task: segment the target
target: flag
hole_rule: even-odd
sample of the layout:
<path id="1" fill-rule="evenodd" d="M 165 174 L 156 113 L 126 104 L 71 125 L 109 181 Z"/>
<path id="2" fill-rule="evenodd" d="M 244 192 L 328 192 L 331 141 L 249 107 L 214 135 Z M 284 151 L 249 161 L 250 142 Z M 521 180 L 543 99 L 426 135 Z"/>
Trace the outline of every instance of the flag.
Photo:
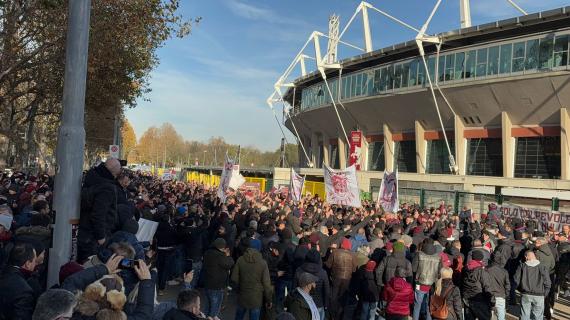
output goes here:
<path id="1" fill-rule="evenodd" d="M 385 171 L 382 181 L 378 198 L 378 202 L 381 207 L 387 212 L 397 212 L 399 208 L 398 191 L 398 178 L 397 171 L 391 172 Z"/>
<path id="2" fill-rule="evenodd" d="M 290 186 L 289 189 L 290 190 L 289 194 L 294 201 L 300 201 L 302 197 L 302 191 L 304 186 L 305 178 L 300 175 L 293 170 L 293 168 L 291 168 Z"/>
<path id="3" fill-rule="evenodd" d="M 362 154 L 362 132 L 360 131 L 353 131 L 351 132 L 350 141 L 350 147 L 349 166 L 355 165 L 356 170 L 360 170 L 361 168 L 361 164 L 360 166 Z"/>
<path id="4" fill-rule="evenodd" d="M 341 205 L 355 207 L 361 207 L 360 192 L 358 188 L 355 165 L 351 166 L 344 170 L 334 170 L 325 165 L 324 168 L 324 178 L 327 201 L 331 204 Z"/>
<path id="5" fill-rule="evenodd" d="M 225 201 L 227 192 L 230 188 L 236 190 L 245 182 L 245 178 L 239 173 L 239 165 L 235 164 L 234 160 L 230 159 L 226 153 L 226 158 L 220 179 L 220 182 L 217 194 L 218 197 Z"/>

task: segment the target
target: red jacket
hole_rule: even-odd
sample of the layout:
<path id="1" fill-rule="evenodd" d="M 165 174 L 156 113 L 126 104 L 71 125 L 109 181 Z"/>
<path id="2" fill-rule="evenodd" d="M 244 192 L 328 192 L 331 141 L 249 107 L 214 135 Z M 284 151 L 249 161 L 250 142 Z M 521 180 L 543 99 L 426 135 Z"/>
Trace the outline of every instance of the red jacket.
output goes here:
<path id="1" fill-rule="evenodd" d="M 383 299 L 387 302 L 387 306 L 386 313 L 392 315 L 406 316 L 410 315 L 410 305 L 414 303 L 414 292 L 411 284 L 410 284 L 403 278 L 395 277 L 390 280 L 388 284 L 385 288 L 383 294 Z"/>

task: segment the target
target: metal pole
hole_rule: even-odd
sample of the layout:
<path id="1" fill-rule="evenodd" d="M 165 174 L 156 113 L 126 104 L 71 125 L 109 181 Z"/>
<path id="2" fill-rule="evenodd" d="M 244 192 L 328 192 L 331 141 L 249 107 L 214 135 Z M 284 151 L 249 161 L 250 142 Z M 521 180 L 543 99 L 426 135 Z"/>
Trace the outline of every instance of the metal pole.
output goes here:
<path id="1" fill-rule="evenodd" d="M 461 28 L 467 28 L 472 26 L 471 21 L 470 0 L 460 0 L 460 18 Z"/>
<path id="2" fill-rule="evenodd" d="M 60 267 L 72 258 L 72 227 L 71 220 L 78 220 L 80 211 L 80 197 L 84 155 L 85 132 L 84 125 L 85 94 L 89 36 L 91 0 L 75 0 L 69 2 L 69 14 L 66 49 L 66 62 L 64 84 L 62 122 L 58 132 L 57 161 L 54 195 L 54 209 L 56 213 L 56 218 L 53 239 L 53 244 L 50 250 L 48 276 L 48 287 L 58 283 Z"/>

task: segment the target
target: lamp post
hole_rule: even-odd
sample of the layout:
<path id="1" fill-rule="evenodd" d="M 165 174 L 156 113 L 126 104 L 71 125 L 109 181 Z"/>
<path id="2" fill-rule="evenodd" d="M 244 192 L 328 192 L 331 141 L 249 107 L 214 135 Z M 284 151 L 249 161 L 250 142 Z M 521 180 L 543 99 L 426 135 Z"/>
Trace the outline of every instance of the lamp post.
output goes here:
<path id="1" fill-rule="evenodd" d="M 205 166 L 206 160 L 205 161 L 206 157 L 207 150 L 204 150 L 203 153 L 203 161 L 202 165 Z"/>

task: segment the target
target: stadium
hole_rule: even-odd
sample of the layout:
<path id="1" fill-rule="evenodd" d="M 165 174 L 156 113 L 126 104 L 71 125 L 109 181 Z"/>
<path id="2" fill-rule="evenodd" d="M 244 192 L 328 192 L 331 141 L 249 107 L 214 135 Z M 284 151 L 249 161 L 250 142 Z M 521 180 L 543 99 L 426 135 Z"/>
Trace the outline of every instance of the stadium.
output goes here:
<path id="1" fill-rule="evenodd" d="M 284 104 L 284 126 L 298 138 L 301 172 L 317 182 L 322 176 L 322 164 L 341 170 L 348 165 L 350 136 L 354 130 L 362 135 L 362 150 L 359 160 L 359 187 L 373 196 L 378 190 L 384 170 L 399 172 L 400 192 L 413 198 L 424 190 L 468 193 L 471 202 L 484 196 L 504 200 L 510 198 L 519 205 L 529 205 L 557 210 L 570 204 L 570 142 L 568 138 L 570 89 L 569 57 L 570 7 L 528 14 L 514 2 L 508 1 L 523 15 L 472 27 L 468 0 L 461 0 L 461 29 L 429 36 L 426 30 L 441 1 L 437 3 L 429 19 L 419 30 L 365 2 L 361 3 L 349 23 L 359 14 L 363 18 L 363 54 L 341 59 L 337 59 L 337 46 L 345 44 L 342 37 L 348 25 L 340 32 L 338 17 L 333 15 L 329 23 L 329 35 L 314 32 L 275 86 L 275 90 L 268 100 L 270 107 Z M 406 28 L 419 31 L 417 38 L 380 49 L 372 48 L 368 14 L 373 11 L 378 12 Z M 306 73 L 305 60 L 313 54 L 318 70 Z M 321 52 L 319 38 L 328 38 L 328 48 Z M 448 201 L 464 201 L 451 195 L 439 197 Z M 292 73 L 300 65 L 301 74 L 296 76 Z"/>

